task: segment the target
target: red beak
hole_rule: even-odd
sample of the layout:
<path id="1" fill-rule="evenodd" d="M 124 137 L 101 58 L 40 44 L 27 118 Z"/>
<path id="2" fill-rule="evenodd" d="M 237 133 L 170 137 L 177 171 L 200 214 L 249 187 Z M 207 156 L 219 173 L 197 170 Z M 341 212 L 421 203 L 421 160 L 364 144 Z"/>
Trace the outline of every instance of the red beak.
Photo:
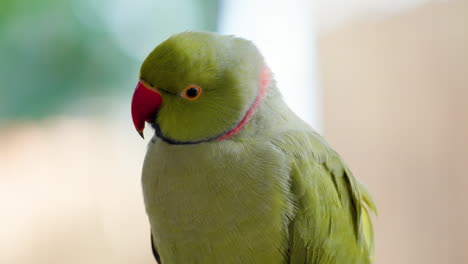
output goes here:
<path id="1" fill-rule="evenodd" d="M 137 85 L 133 95 L 131 107 L 131 112 L 134 125 L 139 134 L 144 138 L 143 133 L 145 126 L 145 121 L 153 121 L 160 106 L 162 102 L 162 99 L 159 93 L 155 90 L 151 89 L 145 85 L 141 80 Z"/>

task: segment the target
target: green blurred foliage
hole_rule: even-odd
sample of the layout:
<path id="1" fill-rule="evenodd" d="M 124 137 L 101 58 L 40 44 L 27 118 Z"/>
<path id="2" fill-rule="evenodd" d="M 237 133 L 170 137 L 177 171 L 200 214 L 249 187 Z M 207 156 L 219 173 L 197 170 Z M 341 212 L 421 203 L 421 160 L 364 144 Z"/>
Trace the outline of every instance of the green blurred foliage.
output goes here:
<path id="1" fill-rule="evenodd" d="M 215 30 L 217 17 L 217 0 L 178 0 L 164 1 L 138 0 L 123 2 L 124 0 L 116 1 L 124 12 L 133 13 L 129 8 L 145 4 L 155 10 L 146 10 L 142 17 L 138 18 L 138 11 L 133 11 L 140 24 L 144 22 L 144 27 L 133 24 L 116 38 L 115 26 L 110 28 L 109 24 L 119 18 L 120 14 L 110 7 L 115 6 L 113 1 L 71 0 L 0 0 L 0 120 L 25 119 L 35 119 L 59 113 L 71 105 L 85 98 L 123 94 L 130 94 L 136 81 L 140 64 L 143 57 L 130 55 L 118 40 L 126 37 L 124 32 L 135 31 L 139 39 L 130 39 L 134 36 L 129 34 L 128 42 L 139 42 L 156 44 L 170 35 L 184 30 Z M 152 32 L 137 32 L 150 29 Z M 149 46 L 144 49 L 150 51 Z"/>

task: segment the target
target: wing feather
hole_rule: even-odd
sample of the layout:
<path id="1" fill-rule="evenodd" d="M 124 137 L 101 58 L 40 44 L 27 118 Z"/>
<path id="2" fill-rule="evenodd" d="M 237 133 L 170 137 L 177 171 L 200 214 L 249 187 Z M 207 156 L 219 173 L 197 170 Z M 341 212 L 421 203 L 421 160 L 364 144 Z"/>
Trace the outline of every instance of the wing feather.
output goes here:
<path id="1" fill-rule="evenodd" d="M 290 157 L 291 167 L 291 189 L 296 208 L 295 215 L 290 224 L 289 231 L 290 236 L 289 251 L 290 263 L 324 264 L 341 263 L 371 263 L 373 258 L 373 233 L 370 215 L 376 211 L 375 205 L 367 190 L 355 178 L 338 154 L 330 148 L 323 138 L 313 131 L 308 130 L 304 131 L 291 131 L 283 134 L 274 144 Z"/>

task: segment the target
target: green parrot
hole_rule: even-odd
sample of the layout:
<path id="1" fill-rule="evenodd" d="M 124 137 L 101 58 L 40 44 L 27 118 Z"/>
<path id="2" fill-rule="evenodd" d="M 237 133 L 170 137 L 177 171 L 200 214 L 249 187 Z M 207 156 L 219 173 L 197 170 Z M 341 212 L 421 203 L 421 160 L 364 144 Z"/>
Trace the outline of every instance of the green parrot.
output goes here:
<path id="1" fill-rule="evenodd" d="M 134 126 L 142 136 L 146 121 L 154 127 L 155 133 L 149 144 L 143 167 L 142 182 L 145 206 L 150 222 L 153 253 L 159 263 L 200 263 L 204 264 L 233 263 L 290 263 L 323 264 L 372 263 L 374 247 L 373 230 L 370 217 L 376 209 L 369 193 L 354 177 L 339 155 L 308 125 L 293 113 L 283 101 L 270 70 L 256 46 L 246 39 L 207 32 L 183 32 L 170 37 L 154 49 L 145 60 L 140 70 L 140 80 L 133 95 L 131 110 Z"/>

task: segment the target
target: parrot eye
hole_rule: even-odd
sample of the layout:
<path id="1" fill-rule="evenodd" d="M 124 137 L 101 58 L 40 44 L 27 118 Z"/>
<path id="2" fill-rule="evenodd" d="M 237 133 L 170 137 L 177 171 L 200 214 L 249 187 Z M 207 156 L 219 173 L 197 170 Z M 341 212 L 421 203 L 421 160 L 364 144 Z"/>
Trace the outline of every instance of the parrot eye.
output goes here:
<path id="1" fill-rule="evenodd" d="M 202 92 L 202 88 L 196 85 L 189 85 L 183 89 L 181 96 L 182 98 L 193 101 L 194 100 L 198 99 Z"/>

